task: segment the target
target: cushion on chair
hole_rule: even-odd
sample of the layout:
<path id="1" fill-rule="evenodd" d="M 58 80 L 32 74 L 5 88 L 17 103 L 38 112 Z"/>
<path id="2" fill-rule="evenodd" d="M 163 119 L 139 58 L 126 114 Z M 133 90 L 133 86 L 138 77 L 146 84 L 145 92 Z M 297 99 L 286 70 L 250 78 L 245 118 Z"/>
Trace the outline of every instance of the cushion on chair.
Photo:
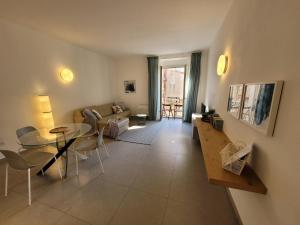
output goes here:
<path id="1" fill-rule="evenodd" d="M 97 110 L 93 109 L 91 110 L 94 115 L 95 115 L 98 120 L 101 120 L 102 118 L 101 114 L 97 111 Z"/>

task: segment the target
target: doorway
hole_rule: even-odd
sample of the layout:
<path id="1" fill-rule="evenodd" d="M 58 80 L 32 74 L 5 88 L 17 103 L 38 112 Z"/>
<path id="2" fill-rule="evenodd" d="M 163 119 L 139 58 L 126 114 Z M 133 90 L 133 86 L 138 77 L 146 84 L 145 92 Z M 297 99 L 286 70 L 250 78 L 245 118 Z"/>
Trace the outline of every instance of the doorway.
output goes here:
<path id="1" fill-rule="evenodd" d="M 176 119 L 174 118 L 183 119 L 184 106 L 185 84 L 186 70 L 186 66 L 177 66 L 175 67 L 161 67 L 161 102 L 161 118 L 166 118 L 170 119 L 171 118 Z"/>

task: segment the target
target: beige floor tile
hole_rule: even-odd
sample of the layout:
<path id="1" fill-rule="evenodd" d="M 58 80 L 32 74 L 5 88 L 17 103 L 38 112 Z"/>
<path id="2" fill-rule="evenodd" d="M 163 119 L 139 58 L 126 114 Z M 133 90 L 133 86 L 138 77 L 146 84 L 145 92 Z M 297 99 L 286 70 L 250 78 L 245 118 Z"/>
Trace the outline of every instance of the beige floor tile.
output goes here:
<path id="1" fill-rule="evenodd" d="M 201 181 L 189 178 L 190 179 L 174 179 L 171 187 L 170 196 L 169 200 L 175 200 L 185 205 L 194 206 L 200 208 L 204 213 L 206 217 L 212 218 L 216 217 L 220 219 L 218 223 L 213 222 L 208 224 L 235 224 L 236 219 L 233 210 L 232 206 L 229 201 L 225 188 L 217 185 L 210 184 L 206 181 Z"/>
<path id="2" fill-rule="evenodd" d="M 225 219 L 224 217 L 220 216 L 220 213 L 215 212 L 212 214 L 207 214 L 207 212 L 203 207 L 187 204 L 182 203 L 170 200 L 169 200 L 164 220 L 163 225 L 237 225 L 236 221 L 235 220 L 233 216 L 232 219 L 228 218 Z M 226 213 L 228 212 L 223 212 Z"/>
<path id="3" fill-rule="evenodd" d="M 188 155 L 195 154 L 201 154 L 200 146 L 198 142 L 194 141 L 191 137 L 187 136 L 181 136 L 177 141 L 177 155 L 183 155 L 190 154 Z"/>
<path id="4" fill-rule="evenodd" d="M 210 202 L 217 202 L 219 198 L 223 198 L 221 199 L 227 198 L 225 188 L 218 186 L 210 184 L 209 184 L 207 180 L 198 179 L 194 177 L 190 178 L 180 179 L 174 179 L 171 186 L 170 195 L 169 194 L 170 199 L 187 203 L 196 204 L 210 204 Z"/>
<path id="5" fill-rule="evenodd" d="M 37 176 L 33 174 L 31 179 L 32 191 L 32 200 L 41 202 L 64 211 L 68 210 L 70 206 L 64 203 L 75 194 L 81 188 L 100 175 L 100 172 L 96 165 L 91 165 L 90 166 L 88 162 L 84 162 L 84 165 L 80 165 L 81 167 L 79 176 L 75 176 L 75 165 L 71 165 L 69 168 L 68 178 L 62 180 L 58 178 L 52 177 L 48 173 L 44 176 Z M 27 197 L 27 180 L 20 185 L 18 185 L 11 190 L 14 191 Z"/>
<path id="6" fill-rule="evenodd" d="M 75 217 L 79 218 L 88 222 L 92 224 L 102 225 L 103 224 L 107 224 L 112 217 L 128 190 L 126 187 L 105 182 L 104 182 L 97 178 L 83 188 L 69 200 L 67 204 L 70 204 L 72 207 L 67 213 Z"/>
<path id="7" fill-rule="evenodd" d="M 100 176 L 100 178 L 110 182 L 123 185 L 130 186 L 132 185 L 136 177 L 139 170 L 140 165 L 129 161 L 123 160 L 114 160 L 111 156 L 110 160 L 108 160 L 103 163 L 104 167 L 105 173 Z"/>
<path id="8" fill-rule="evenodd" d="M 164 153 L 176 155 L 177 153 L 177 149 L 175 143 L 174 138 L 171 138 L 166 135 L 161 135 L 161 131 L 159 136 L 151 146 L 153 148 L 150 150 L 155 151 L 156 151 L 160 153 Z"/>
<path id="9" fill-rule="evenodd" d="M 5 197 L 3 193 L 0 198 L 0 221 L 4 221 L 4 220 L 20 211 L 28 206 L 28 198 L 21 195 L 13 192 L 9 192 L 7 197 Z"/>
<path id="10" fill-rule="evenodd" d="M 73 181 L 76 181 L 75 185 L 79 186 L 83 186 L 85 185 L 96 178 L 102 175 L 103 175 L 98 159 L 94 161 L 95 160 L 90 157 L 89 159 L 85 160 L 79 160 L 78 165 L 78 177 L 76 174 L 76 165 L 74 164 L 69 166 L 68 179 L 72 179 Z M 75 177 L 78 179 L 73 179 Z"/>
<path id="11" fill-rule="evenodd" d="M 175 179 L 186 179 L 195 178 L 195 180 L 199 180 L 206 181 L 208 180 L 207 177 L 205 168 L 201 157 L 193 155 L 177 155 L 176 160 L 176 164 L 174 174 Z"/>
<path id="12" fill-rule="evenodd" d="M 138 164 L 143 163 L 146 153 L 150 150 L 150 146 L 144 145 L 137 144 L 118 141 L 113 143 L 109 146 L 111 158 L 115 160 L 124 160 L 132 162 L 136 164 Z"/>
<path id="13" fill-rule="evenodd" d="M 148 166 L 156 167 L 160 168 L 164 168 L 170 170 L 170 171 L 174 170 L 176 163 L 176 155 L 166 153 L 162 153 L 157 151 L 149 151 L 145 158 L 143 165 Z"/>
<path id="14" fill-rule="evenodd" d="M 15 170 L 9 167 L 8 178 L 8 188 L 10 189 L 23 182 L 27 180 L 27 171 L 21 171 Z M 5 164 L 3 159 L 2 162 L 0 164 L 0 193 L 4 193 L 5 185 Z"/>
<path id="15" fill-rule="evenodd" d="M 74 177 L 73 179 L 64 180 L 60 182 L 58 182 L 50 186 L 48 186 L 40 190 L 40 194 L 36 200 L 39 202 L 43 203 L 52 207 L 65 211 L 70 210 L 71 206 L 72 205 L 68 204 L 69 199 L 72 199 L 75 194 L 80 191 L 80 190 L 83 186 L 81 184 L 77 185 L 76 181 L 78 177 Z"/>
<path id="16" fill-rule="evenodd" d="M 39 198 L 39 196 L 43 194 L 45 190 L 45 189 L 49 188 L 56 183 L 62 181 L 59 179 L 54 179 L 50 176 L 47 175 L 43 176 L 38 176 L 34 173 L 32 173 L 31 180 L 31 184 L 32 200 L 34 201 Z M 27 196 L 28 194 L 28 183 L 27 179 L 20 184 L 15 186 L 16 187 L 11 188 L 11 190 L 24 196 Z"/>
<path id="17" fill-rule="evenodd" d="M 110 224 L 113 225 L 157 225 L 162 223 L 163 217 L 164 211 L 165 213 L 166 203 L 167 203 L 165 198 L 157 197 L 157 196 L 134 190 L 131 190 L 127 195 Z"/>
<path id="18" fill-rule="evenodd" d="M 69 153 L 69 161 L 68 178 L 62 181 L 59 179 L 56 167 L 51 167 L 44 177 L 35 175 L 37 168 L 32 173 L 32 191 L 33 203 L 31 207 L 27 207 L 27 179 L 26 172 L 9 170 L 9 194 L 7 198 L 0 196 L 0 224 L 25 224 L 78 225 L 95 224 L 104 225 L 108 224 L 116 225 L 120 224 L 141 225 L 145 224 L 188 225 L 199 224 L 212 225 L 236 225 L 236 219 L 224 188 L 209 184 L 207 180 L 205 168 L 199 143 L 191 139 L 191 125 L 171 119 L 164 123 L 153 144 L 149 146 L 110 140 L 108 146 L 110 157 L 106 157 L 104 151 L 101 152 L 105 173 L 101 174 L 98 160 L 95 154 L 90 154 L 88 160 L 79 161 L 79 177 L 75 173 L 75 166 L 73 154 Z M 4 164 L 2 160 L 0 167 L 0 192 L 4 193 Z M 60 165 L 65 165 L 63 160 Z"/>
<path id="19" fill-rule="evenodd" d="M 36 202 L 32 204 L 33 205 L 27 207 L 14 215 L 10 217 L 2 223 L 0 224 L 7 225 L 42 225 L 40 224 L 47 225 L 52 225 L 56 223 L 63 215 L 63 213 L 57 210 L 44 205 L 37 202 Z"/>
<path id="20" fill-rule="evenodd" d="M 147 192 L 160 195 L 164 197 L 168 197 L 170 189 L 171 182 L 173 174 L 171 173 L 166 173 L 163 169 L 160 173 L 158 168 L 152 170 L 148 167 L 145 168 L 147 169 L 141 168 L 141 169 L 135 180 L 133 184 L 133 187 L 144 191 Z"/>
<path id="21" fill-rule="evenodd" d="M 60 218 L 54 225 L 89 225 L 89 223 L 85 222 L 86 221 L 81 220 L 69 215 L 66 214 Z"/>
<path id="22" fill-rule="evenodd" d="M 202 203 L 204 204 L 204 197 L 199 191 L 200 187 L 201 189 L 200 185 L 198 185 L 187 183 L 180 183 L 180 181 L 176 182 L 177 181 L 173 181 L 171 187 L 169 198 L 173 200 L 175 200 L 187 203 L 193 203 L 197 204 Z"/>

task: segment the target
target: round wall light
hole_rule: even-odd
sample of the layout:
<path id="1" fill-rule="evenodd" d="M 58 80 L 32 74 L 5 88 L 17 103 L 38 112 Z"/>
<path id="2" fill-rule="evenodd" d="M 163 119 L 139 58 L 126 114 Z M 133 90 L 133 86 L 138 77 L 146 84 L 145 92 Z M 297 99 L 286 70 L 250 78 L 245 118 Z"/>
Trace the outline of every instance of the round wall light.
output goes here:
<path id="1" fill-rule="evenodd" d="M 73 72 L 69 69 L 67 68 L 65 68 L 61 70 L 60 75 L 61 79 L 65 82 L 67 83 L 71 82 L 74 78 Z"/>
<path id="2" fill-rule="evenodd" d="M 217 69 L 217 74 L 220 76 L 226 73 L 228 66 L 228 56 L 222 55 L 221 54 L 218 60 Z"/>

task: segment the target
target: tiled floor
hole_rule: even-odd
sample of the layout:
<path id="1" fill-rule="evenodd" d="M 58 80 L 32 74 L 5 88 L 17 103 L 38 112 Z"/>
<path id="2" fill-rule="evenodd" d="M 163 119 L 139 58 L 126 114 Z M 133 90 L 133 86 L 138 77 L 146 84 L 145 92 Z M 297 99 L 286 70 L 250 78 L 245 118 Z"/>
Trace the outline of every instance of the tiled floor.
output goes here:
<path id="1" fill-rule="evenodd" d="M 154 143 L 150 146 L 119 142 L 109 143 L 110 158 L 106 158 L 103 153 L 103 162 L 106 174 L 100 174 L 100 169 L 96 158 L 92 154 L 88 160 L 80 161 L 79 168 L 79 177 L 75 176 L 75 167 L 74 162 L 70 162 L 69 177 L 61 182 L 55 169 L 51 169 L 45 177 L 40 177 L 32 174 L 32 192 L 33 202 L 31 207 L 27 206 L 27 185 L 26 174 L 10 170 L 9 175 L 9 197 L 0 196 L 0 224 L 22 225 L 28 224 L 35 225 L 85 225 L 89 224 L 102 225 L 199 225 L 237 225 L 236 219 L 224 188 L 208 184 L 199 144 L 191 139 L 191 126 L 180 122 L 180 120 L 164 120 L 163 126 Z M 4 194 L 4 170 L 3 163 L 1 163 L 0 174 L 0 192 Z"/>

